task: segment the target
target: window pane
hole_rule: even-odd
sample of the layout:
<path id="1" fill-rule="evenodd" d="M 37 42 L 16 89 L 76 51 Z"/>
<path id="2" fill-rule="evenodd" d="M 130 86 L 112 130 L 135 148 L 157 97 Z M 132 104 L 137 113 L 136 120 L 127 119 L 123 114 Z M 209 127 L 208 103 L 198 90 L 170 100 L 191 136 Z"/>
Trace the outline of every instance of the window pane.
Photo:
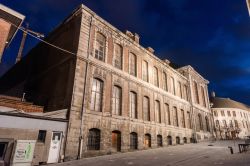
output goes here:
<path id="1" fill-rule="evenodd" d="M 96 37 L 95 48 L 95 58 L 100 60 L 102 61 L 106 60 L 104 59 L 105 51 L 105 47 L 106 39 L 102 34 L 98 33 L 97 33 Z"/>
<path id="2" fill-rule="evenodd" d="M 121 111 L 122 95 L 122 89 L 120 87 L 116 86 L 114 86 L 113 93 L 113 100 L 112 98 L 113 103 L 112 106 L 113 114 L 117 115 L 121 115 Z"/>
<path id="3" fill-rule="evenodd" d="M 90 109 L 94 111 L 98 111 L 101 112 L 102 97 L 103 93 L 102 95 L 103 91 L 103 82 L 101 80 L 97 79 L 94 78 L 93 80 L 91 94 Z"/>

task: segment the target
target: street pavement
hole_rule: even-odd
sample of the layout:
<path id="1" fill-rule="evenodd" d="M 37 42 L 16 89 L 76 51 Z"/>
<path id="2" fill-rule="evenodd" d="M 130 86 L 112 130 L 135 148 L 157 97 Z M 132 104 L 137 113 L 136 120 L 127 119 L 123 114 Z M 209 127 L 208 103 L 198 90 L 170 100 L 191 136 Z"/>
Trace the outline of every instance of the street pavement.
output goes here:
<path id="1" fill-rule="evenodd" d="M 243 143 L 243 141 L 218 141 L 214 142 L 205 142 L 194 144 L 187 144 L 183 145 L 171 146 L 161 148 L 145 150 L 133 152 L 121 153 L 96 157 L 88 158 L 67 162 L 55 164 L 51 164 L 50 166 L 111 166 L 211 166 L 215 165 L 224 166 L 250 166 L 250 152 L 243 153 L 239 153 L 238 148 L 238 143 Z M 233 147 L 234 154 L 231 154 L 228 146 Z"/>

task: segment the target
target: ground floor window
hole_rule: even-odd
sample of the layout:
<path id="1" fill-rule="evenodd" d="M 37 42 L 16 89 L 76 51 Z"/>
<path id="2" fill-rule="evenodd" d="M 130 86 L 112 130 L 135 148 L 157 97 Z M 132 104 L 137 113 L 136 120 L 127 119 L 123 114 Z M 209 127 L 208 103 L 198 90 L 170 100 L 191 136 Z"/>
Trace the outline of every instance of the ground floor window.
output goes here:
<path id="1" fill-rule="evenodd" d="M 180 137 L 176 137 L 176 144 L 180 144 Z"/>
<path id="2" fill-rule="evenodd" d="M 171 136 L 167 136 L 167 139 L 168 145 L 172 145 L 172 137 Z"/>
<path id="3" fill-rule="evenodd" d="M 185 136 L 183 139 L 184 144 L 185 143 L 187 143 L 187 138 Z"/>
<path id="4" fill-rule="evenodd" d="M 94 129 L 90 129 L 88 135 L 88 146 L 87 144 L 88 150 L 100 150 L 100 133 L 101 133 L 99 129 L 98 129 L 92 128 Z"/>
<path id="5" fill-rule="evenodd" d="M 138 138 L 137 133 L 133 132 L 131 133 L 130 134 L 130 149 L 134 149 L 132 150 L 138 149 Z"/>

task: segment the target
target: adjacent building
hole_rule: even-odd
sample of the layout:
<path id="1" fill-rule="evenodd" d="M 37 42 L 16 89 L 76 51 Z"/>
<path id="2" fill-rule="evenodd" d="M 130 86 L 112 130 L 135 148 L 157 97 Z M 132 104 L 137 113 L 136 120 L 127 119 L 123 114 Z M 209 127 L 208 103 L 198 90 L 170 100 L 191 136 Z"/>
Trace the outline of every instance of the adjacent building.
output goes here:
<path id="1" fill-rule="evenodd" d="M 242 103 L 226 98 L 217 97 L 216 98 L 215 93 L 213 93 L 210 101 L 212 106 L 212 110 L 214 118 L 215 125 L 216 137 L 219 139 L 230 139 L 241 138 L 243 139 L 250 135 L 250 120 L 249 122 L 250 116 L 250 107 Z"/>
<path id="2" fill-rule="evenodd" d="M 213 120 L 210 110 L 207 86 L 209 82 L 190 66 L 186 66 L 176 69 L 171 66 L 169 60 L 162 60 L 157 57 L 151 47 L 145 48 L 140 45 L 140 38 L 138 34 L 127 31 L 123 33 L 100 17 L 84 5 L 81 5 L 52 32 L 45 40 L 61 48 L 59 49 L 42 43 L 38 44 L 35 48 L 0 79 L 0 94 L 20 97 L 24 96 L 27 101 L 43 106 L 46 112 L 51 112 L 62 109 L 67 109 L 68 125 L 66 143 L 64 154 L 65 160 L 69 160 L 83 157 L 121 152 L 131 151 L 186 143 L 207 140 L 212 137 Z"/>
<path id="3" fill-rule="evenodd" d="M 18 29 L 21 25 L 25 17 L 21 14 L 1 4 L 0 5 L 0 64 L 1 62 L 2 56 L 5 48 L 9 45 L 16 33 Z"/>

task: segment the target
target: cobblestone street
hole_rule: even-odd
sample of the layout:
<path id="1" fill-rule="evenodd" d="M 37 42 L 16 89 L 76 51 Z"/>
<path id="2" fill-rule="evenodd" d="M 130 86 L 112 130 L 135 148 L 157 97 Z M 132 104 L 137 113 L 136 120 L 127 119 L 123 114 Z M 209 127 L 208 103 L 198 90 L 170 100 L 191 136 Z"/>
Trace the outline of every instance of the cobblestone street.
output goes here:
<path id="1" fill-rule="evenodd" d="M 234 166 L 245 166 L 249 165 L 250 161 L 250 153 L 238 153 L 238 144 L 240 141 L 235 142 L 233 141 L 218 141 L 213 143 L 205 142 L 207 143 L 189 144 L 181 145 L 141 151 L 124 153 L 117 154 L 90 158 L 58 164 L 54 164 L 57 166 L 91 166 L 115 166 L 119 165 L 120 166 L 133 165 L 137 166 L 141 165 L 150 166 L 201 166 L 215 165 Z M 233 156 L 227 146 L 232 146 L 234 151 Z M 212 145 L 214 146 L 207 146 Z"/>

